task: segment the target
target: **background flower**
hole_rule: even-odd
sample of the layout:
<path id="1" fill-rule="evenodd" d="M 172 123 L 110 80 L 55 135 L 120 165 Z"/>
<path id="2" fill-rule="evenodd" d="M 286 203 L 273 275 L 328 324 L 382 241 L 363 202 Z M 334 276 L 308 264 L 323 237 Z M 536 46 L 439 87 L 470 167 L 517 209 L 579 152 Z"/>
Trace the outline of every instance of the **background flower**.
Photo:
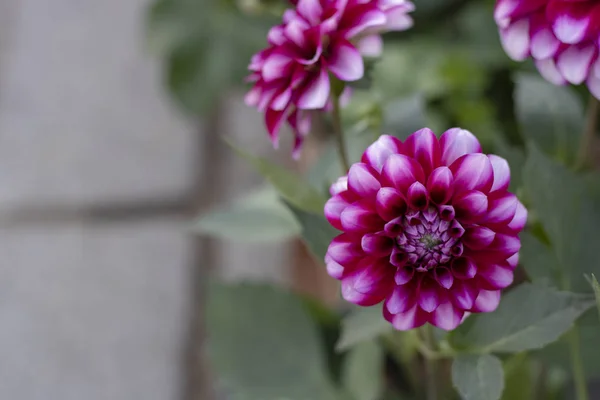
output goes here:
<path id="1" fill-rule="evenodd" d="M 598 61 L 598 53 L 600 26 L 600 3 L 592 0 L 497 0 L 494 17 L 499 27 L 503 46 L 509 56 L 514 60 L 521 61 L 531 56 L 541 74 L 549 81 L 558 85 L 569 83 L 577 85 L 585 82 L 594 96 L 600 99 L 600 65 Z"/>
<path id="2" fill-rule="evenodd" d="M 507 191 L 510 179 L 509 164 L 499 156 L 482 154 L 479 142 L 470 132 L 456 128 L 447 131 L 438 139 L 431 130 L 426 128 L 412 134 L 404 143 L 391 136 L 382 136 L 365 151 L 361 162 L 353 165 L 346 176 L 339 179 L 331 188 L 332 197 L 325 206 L 325 216 L 332 225 L 343 232 L 332 241 L 325 258 L 329 275 L 342 281 L 342 295 L 348 301 L 369 307 L 384 300 L 383 315 L 399 330 L 413 329 L 427 322 L 450 331 L 458 326 L 466 312 L 489 312 L 495 310 L 500 300 L 500 291 L 512 283 L 520 246 L 518 235 L 526 223 L 527 211 L 515 196 Z"/>
<path id="3" fill-rule="evenodd" d="M 413 24 L 407 13 L 413 10 L 413 4 L 405 0 L 378 1 L 374 0 L 364 2 L 356 0 L 300 0 L 295 9 L 286 10 L 283 17 L 283 24 L 273 27 L 268 34 L 269 47 L 254 56 L 249 67 L 252 72 L 247 80 L 255 84 L 246 97 L 246 103 L 265 113 L 265 122 L 273 144 L 277 148 L 280 128 L 285 119 L 294 130 L 296 140 L 293 155 L 298 156 L 303 137 L 310 131 L 310 110 L 320 110 L 325 108 L 330 100 L 330 74 L 344 83 L 362 79 L 364 72 L 363 55 L 378 56 L 382 48 L 380 33 L 386 30 L 404 30 Z"/>

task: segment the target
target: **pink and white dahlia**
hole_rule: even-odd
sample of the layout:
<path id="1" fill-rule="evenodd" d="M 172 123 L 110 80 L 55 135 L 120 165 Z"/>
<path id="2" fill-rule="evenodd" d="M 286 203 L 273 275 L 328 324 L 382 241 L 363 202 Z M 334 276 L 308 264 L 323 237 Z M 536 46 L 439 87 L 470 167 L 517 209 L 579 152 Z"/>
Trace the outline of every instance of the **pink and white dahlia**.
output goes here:
<path id="1" fill-rule="evenodd" d="M 279 130 L 284 120 L 288 121 L 295 134 L 296 140 L 294 155 L 298 154 L 303 138 L 309 133 L 311 122 L 310 111 L 325 109 L 330 101 L 330 74 L 341 81 L 349 82 L 361 79 L 364 73 L 363 56 L 376 56 L 381 53 L 382 45 L 380 33 L 387 30 L 405 30 L 413 24 L 407 13 L 413 10 L 413 4 L 405 0 L 299 0 L 295 8 L 285 11 L 282 24 L 272 28 L 268 35 L 269 47 L 254 55 L 249 66 L 251 73 L 247 80 L 255 84 L 246 97 L 246 103 L 265 113 L 266 126 L 274 146 L 278 146 Z"/>
<path id="2" fill-rule="evenodd" d="M 439 140 L 430 129 L 425 128 L 414 133 L 403 143 L 392 136 L 383 135 L 365 151 L 360 162 L 353 165 L 347 174 L 331 186 L 331 197 L 325 206 L 325 216 L 332 226 L 344 232 L 332 240 L 325 258 L 328 274 L 341 281 L 342 295 L 348 301 L 363 306 L 370 306 L 383 302 L 383 315 L 396 329 L 406 330 L 418 327 L 428 322 L 442 329 L 451 330 L 459 325 L 466 313 L 489 312 L 495 310 L 500 300 L 501 290 L 513 283 L 513 271 L 517 265 L 520 242 L 518 234 L 526 225 L 527 211 L 514 194 L 508 192 L 510 173 L 508 163 L 498 156 L 482 154 L 480 144 L 470 132 L 457 128 L 446 131 Z"/>
<path id="3" fill-rule="evenodd" d="M 569 83 L 577 85 L 586 82 L 592 94 L 600 100 L 600 62 L 599 57 L 600 29 L 600 3 L 596 0 L 497 0 L 494 16 L 500 30 L 501 41 L 506 52 L 514 60 L 521 61 L 531 56 L 542 76 L 547 80 L 557 85 L 561 85 Z"/>

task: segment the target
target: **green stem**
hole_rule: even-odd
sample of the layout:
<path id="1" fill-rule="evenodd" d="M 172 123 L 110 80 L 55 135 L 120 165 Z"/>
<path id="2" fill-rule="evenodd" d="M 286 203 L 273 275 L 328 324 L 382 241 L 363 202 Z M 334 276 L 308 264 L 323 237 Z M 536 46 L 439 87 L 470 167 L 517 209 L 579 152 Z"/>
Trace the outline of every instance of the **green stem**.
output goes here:
<path id="1" fill-rule="evenodd" d="M 585 374 L 581 354 L 579 335 L 577 325 L 574 325 L 568 334 L 569 346 L 572 365 L 574 382 L 576 391 L 576 400 L 587 400 L 589 399 Z"/>
<path id="2" fill-rule="evenodd" d="M 426 376 L 427 380 L 426 395 L 426 400 L 437 400 L 438 396 L 437 383 L 438 385 L 437 372 L 437 358 L 433 357 L 429 357 L 425 356 L 425 362 Z M 422 329 L 423 337 L 426 348 L 430 351 L 435 352 L 436 348 L 435 340 L 432 329 L 431 324 L 426 324 Z"/>
<path id="3" fill-rule="evenodd" d="M 337 145 L 340 158 L 344 174 L 347 173 L 350 167 L 348 160 L 341 119 L 340 104 L 338 95 L 332 95 L 333 109 L 332 115 L 333 119 L 333 127 L 336 138 Z"/>
<path id="4" fill-rule="evenodd" d="M 586 115 L 586 121 L 584 131 L 581 140 L 578 154 L 577 165 L 578 168 L 585 168 L 591 164 L 597 127 L 598 115 L 600 108 L 600 102 L 591 94 L 588 103 L 588 107 Z"/>

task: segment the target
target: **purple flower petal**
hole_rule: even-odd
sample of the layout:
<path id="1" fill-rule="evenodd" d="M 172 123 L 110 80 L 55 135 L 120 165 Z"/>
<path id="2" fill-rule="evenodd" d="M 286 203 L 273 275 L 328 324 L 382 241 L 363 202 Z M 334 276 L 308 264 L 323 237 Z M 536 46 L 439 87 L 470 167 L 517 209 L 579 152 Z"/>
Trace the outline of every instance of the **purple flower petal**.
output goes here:
<path id="1" fill-rule="evenodd" d="M 414 275 L 415 271 L 413 267 L 408 267 L 404 266 L 406 267 L 400 267 L 397 271 L 394 278 L 396 285 L 404 285 L 411 281 Z"/>
<path id="2" fill-rule="evenodd" d="M 437 138 L 433 132 L 427 128 L 423 128 L 409 136 L 405 142 L 404 147 L 406 154 L 417 160 L 427 175 L 436 167 L 439 165 L 441 154 L 441 150 Z"/>
<path id="3" fill-rule="evenodd" d="M 377 192 L 376 199 L 376 209 L 379 215 L 385 220 L 389 221 L 402 215 L 407 211 L 407 206 L 406 202 L 401 194 L 396 188 L 384 187 Z"/>
<path id="4" fill-rule="evenodd" d="M 455 329 L 461 323 L 464 313 L 464 312 L 453 305 L 450 301 L 446 301 L 446 302 L 438 306 L 436 310 L 431 314 L 431 323 L 441 329 L 448 331 Z"/>
<path id="5" fill-rule="evenodd" d="M 388 135 L 381 135 L 376 141 L 367 148 L 362 157 L 362 162 L 368 164 L 381 174 L 384 165 L 388 158 L 393 154 L 400 154 L 402 147 L 402 143 L 395 137 Z"/>
<path id="6" fill-rule="evenodd" d="M 340 213 L 340 220 L 344 231 L 349 232 L 366 232 L 383 230 L 384 222 L 374 210 L 369 207 L 371 203 L 367 200 L 360 200 L 348 206 Z"/>
<path id="7" fill-rule="evenodd" d="M 377 176 L 377 172 L 368 165 L 363 163 L 355 163 L 350 169 L 348 173 L 348 184 L 349 190 L 356 194 L 359 197 L 375 197 L 381 187 L 381 185 Z"/>
<path id="8" fill-rule="evenodd" d="M 461 257 L 453 260 L 451 270 L 455 278 L 462 280 L 468 280 L 473 278 L 477 273 L 477 265 L 470 259 L 465 257 Z"/>
<path id="9" fill-rule="evenodd" d="M 436 280 L 440 286 L 446 289 L 450 289 L 453 285 L 454 281 L 454 277 L 448 268 L 444 267 L 437 267 L 434 272 L 434 276 Z"/>
<path id="10" fill-rule="evenodd" d="M 326 256 L 345 267 L 359 261 L 364 255 L 359 243 L 357 243 L 351 235 L 344 233 L 334 238 L 330 244 L 327 251 Z"/>
<path id="11" fill-rule="evenodd" d="M 382 55 L 383 49 L 383 41 L 380 35 L 374 34 L 363 37 L 359 40 L 357 44 L 357 48 L 362 56 L 369 57 L 378 57 Z"/>
<path id="12" fill-rule="evenodd" d="M 437 282 L 433 279 L 426 276 L 421 281 L 418 292 L 418 304 L 420 308 L 429 313 L 432 312 L 437 308 L 441 301 L 440 293 L 441 289 Z"/>
<path id="13" fill-rule="evenodd" d="M 488 199 L 486 195 L 478 191 L 467 191 L 461 193 L 453 198 L 453 205 L 455 209 L 457 217 L 462 221 L 468 221 L 475 222 L 481 219 L 486 213 L 488 209 Z"/>
<path id="14" fill-rule="evenodd" d="M 392 323 L 393 327 L 398 330 L 404 331 L 417 328 L 423 325 L 427 322 L 429 318 L 429 314 L 422 310 L 419 306 L 415 305 L 410 309 L 404 312 L 399 313 L 394 316 Z"/>
<path id="15" fill-rule="evenodd" d="M 441 163 L 447 166 L 451 165 L 456 160 L 463 155 L 473 153 L 481 153 L 481 147 L 475 136 L 470 132 L 466 130 L 458 128 L 453 128 L 443 133 L 439 141 L 441 149 Z"/>
<path id="16" fill-rule="evenodd" d="M 555 62 L 553 58 L 549 58 L 544 60 L 536 60 L 535 64 L 538 70 L 543 77 L 550 82 L 556 85 L 563 85 L 567 83 L 566 79 L 562 75 L 558 69 Z"/>
<path id="17" fill-rule="evenodd" d="M 428 205 L 428 194 L 427 190 L 423 184 L 419 182 L 415 182 L 408 188 L 407 195 L 407 202 L 413 209 L 418 210 L 423 210 L 427 209 Z"/>
<path id="18" fill-rule="evenodd" d="M 408 284 L 399 286 L 395 286 L 393 290 L 384 303 L 384 307 L 392 314 L 398 314 L 406 311 L 413 307 L 416 303 L 417 299 L 416 292 L 416 286 L 410 283 Z"/>
<path id="19" fill-rule="evenodd" d="M 511 24 L 507 27 L 500 30 L 501 44 L 508 56 L 515 61 L 523 61 L 529 56 L 530 39 L 529 32 L 530 28 L 528 19 L 522 19 L 519 21 Z"/>
<path id="20" fill-rule="evenodd" d="M 382 181 L 385 186 L 395 187 L 402 193 L 406 193 L 411 184 L 417 181 L 424 183 L 425 177 L 422 167 L 413 159 L 401 154 L 393 154 L 388 158 L 383 167 L 382 174 Z"/>
<path id="21" fill-rule="evenodd" d="M 392 251 L 394 244 L 393 239 L 380 233 L 372 234 L 369 233 L 364 235 L 361 240 L 361 246 L 365 253 L 370 255 L 377 256 L 384 256 L 389 255 Z"/>
<path id="22" fill-rule="evenodd" d="M 331 42 L 329 49 L 330 55 L 326 58 L 329 70 L 338 78 L 343 81 L 349 82 L 358 80 L 362 78 L 364 74 L 364 66 L 362 57 L 360 53 L 351 43 L 344 39 L 339 38 Z"/>
<path id="23" fill-rule="evenodd" d="M 589 45 L 585 46 L 573 45 L 565 50 L 558 56 L 556 65 L 562 76 L 569 82 L 576 85 L 583 83 L 586 79 L 590 71 L 592 65 L 596 60 L 598 52 L 596 45 Z"/>
<path id="24" fill-rule="evenodd" d="M 452 173 L 448 167 L 443 166 L 435 169 L 428 178 L 427 187 L 431 200 L 437 204 L 444 204 L 448 202 L 453 193 L 453 183 L 454 179 Z"/>
<path id="25" fill-rule="evenodd" d="M 492 188 L 494 178 L 492 165 L 489 159 L 486 155 L 479 153 L 474 154 L 468 154 L 463 156 L 452 163 L 450 167 L 454 177 L 454 186 L 456 191 L 461 190 L 478 190 L 483 192 L 487 192 Z"/>
<path id="26" fill-rule="evenodd" d="M 483 226 L 474 225 L 466 229 L 465 234 L 462 238 L 462 243 L 468 247 L 474 250 L 480 250 L 485 248 L 489 246 L 493 241 L 495 237 L 495 232 L 488 228 Z"/>
<path id="27" fill-rule="evenodd" d="M 470 310 L 473 306 L 478 295 L 479 290 L 469 281 L 468 282 L 457 280 L 450 292 L 450 296 L 455 306 L 463 310 Z"/>
<path id="28" fill-rule="evenodd" d="M 515 232 L 519 232 L 524 229 L 527 221 L 528 213 L 526 209 L 521 202 L 517 202 L 516 210 L 513 218 L 509 224 L 508 223 L 508 228 Z"/>
<path id="29" fill-rule="evenodd" d="M 510 182 L 510 168 L 508 163 L 505 159 L 495 155 L 487 155 L 491 163 L 493 171 L 493 185 L 490 191 L 507 190 Z"/>
<path id="30" fill-rule="evenodd" d="M 319 72 L 309 81 L 307 86 L 298 99 L 297 106 L 302 109 L 322 109 L 327 103 L 330 92 L 330 84 L 327 70 L 325 68 L 321 68 Z"/>
<path id="31" fill-rule="evenodd" d="M 475 302 L 474 307 L 470 310 L 473 312 L 492 312 L 496 310 L 500 301 L 501 290 L 493 291 L 481 290 Z"/>
<path id="32" fill-rule="evenodd" d="M 329 223 L 337 229 L 343 230 L 343 228 L 340 219 L 341 214 L 350 204 L 343 195 L 335 195 L 328 200 L 325 205 L 324 210 L 324 214 Z"/>
<path id="33" fill-rule="evenodd" d="M 519 201 L 515 195 L 511 193 L 505 192 L 501 195 L 493 194 L 488 197 L 489 206 L 488 207 L 488 212 L 485 217 L 485 222 L 491 224 L 502 224 L 504 225 L 508 223 L 514 218 Z"/>
<path id="34" fill-rule="evenodd" d="M 509 265 L 493 264 L 487 264 L 479 268 L 477 275 L 487 283 L 484 288 L 486 289 L 493 290 L 503 289 L 511 285 L 514 279 L 513 269 Z"/>
<path id="35" fill-rule="evenodd" d="M 323 9 L 319 0 L 299 0 L 296 8 L 297 12 L 305 18 L 309 23 L 314 25 L 319 23 L 321 16 L 323 12 Z"/>

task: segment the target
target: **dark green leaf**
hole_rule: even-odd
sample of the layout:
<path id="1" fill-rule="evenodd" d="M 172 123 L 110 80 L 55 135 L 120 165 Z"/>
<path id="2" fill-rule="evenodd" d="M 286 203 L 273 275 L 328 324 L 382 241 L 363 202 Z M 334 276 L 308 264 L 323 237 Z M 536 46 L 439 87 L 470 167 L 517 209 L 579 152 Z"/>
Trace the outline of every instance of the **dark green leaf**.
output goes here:
<path id="1" fill-rule="evenodd" d="M 299 299 L 291 294 L 265 285 L 236 285 L 212 284 L 209 291 L 207 314 L 208 347 L 211 362 L 217 377 L 224 387 L 233 392 L 235 398 L 241 398 L 251 400 L 279 400 L 283 398 L 294 400 L 335 399 L 334 390 L 326 375 L 325 366 L 316 326 L 307 313 Z"/>
<path id="2" fill-rule="evenodd" d="M 591 201 L 588 187 L 586 183 L 581 177 L 550 160 L 532 144 L 524 170 L 524 187 L 527 191 L 527 197 L 530 201 L 533 208 L 550 241 L 557 263 L 560 267 L 560 281 L 557 286 L 576 291 L 589 291 L 590 287 L 584 279 L 584 274 L 600 272 L 600 260 L 597 255 L 596 245 L 600 242 L 600 210 L 597 204 Z"/>
<path id="3" fill-rule="evenodd" d="M 532 365 L 529 356 L 525 353 L 519 353 L 506 360 L 504 363 L 505 387 L 504 391 L 502 395 L 502 400 L 530 400 L 534 398 L 534 377 Z"/>
<path id="4" fill-rule="evenodd" d="M 570 329 L 576 319 L 594 304 L 594 300 L 590 296 L 558 291 L 548 288 L 530 284 L 523 284 L 505 294 L 497 310 L 491 313 L 474 315 L 468 318 L 472 319 L 458 328 L 453 336 L 456 346 L 475 349 L 482 352 L 516 352 L 540 348 L 556 340 L 564 333 Z"/>
<path id="5" fill-rule="evenodd" d="M 287 207 L 280 201 L 278 195 L 272 187 L 265 187 L 244 196 L 229 207 L 210 211 L 202 215 L 194 222 L 193 231 L 212 235 L 219 238 L 250 242 L 264 242 L 283 241 L 300 234 L 301 227 Z"/>
<path id="6" fill-rule="evenodd" d="M 560 282 L 560 270 L 555 256 L 550 248 L 529 232 L 525 231 L 520 234 L 522 247 L 519 253 L 519 261 L 524 267 L 530 279 L 534 282 L 541 285 L 558 287 L 558 282 Z"/>
<path id="7" fill-rule="evenodd" d="M 382 393 L 384 381 L 383 367 L 384 355 L 382 349 L 375 341 L 369 341 L 360 344 L 351 349 L 346 357 L 344 367 L 342 373 L 342 383 L 347 392 L 351 394 L 354 399 L 359 400 L 377 400 Z"/>
<path id="8" fill-rule="evenodd" d="M 593 273 L 588 279 L 593 288 L 596 299 L 598 310 L 600 314 L 600 284 Z"/>
<path id="9" fill-rule="evenodd" d="M 252 155 L 241 149 L 229 141 L 226 142 L 242 157 L 255 167 L 258 172 L 268 180 L 283 198 L 296 207 L 302 210 L 322 214 L 326 199 L 314 188 L 300 176 L 262 158 Z"/>
<path id="10" fill-rule="evenodd" d="M 452 368 L 452 380 L 454 385 L 464 400 L 499 400 L 502 394 L 504 387 L 504 375 L 501 362 L 498 358 L 492 355 L 460 355 L 453 361 Z"/>
<path id="11" fill-rule="evenodd" d="M 340 351 L 345 350 L 359 343 L 374 339 L 379 336 L 393 331 L 392 325 L 383 318 L 382 312 L 380 307 L 369 307 L 365 308 L 358 308 L 342 320 L 342 331 L 341 336 L 335 348 Z"/>
<path id="12" fill-rule="evenodd" d="M 341 233 L 330 225 L 322 213 L 317 215 L 303 211 L 291 204 L 287 204 L 302 227 L 301 235 L 308 247 L 318 260 L 322 263 L 330 243 L 333 238 Z"/>
<path id="13" fill-rule="evenodd" d="M 572 163 L 576 156 L 579 139 L 583 130 L 584 113 L 581 103 L 569 87 L 561 87 L 553 85 L 542 78 L 537 74 L 520 74 L 516 82 L 516 93 L 515 97 L 517 118 L 521 126 L 521 131 L 525 138 L 534 142 L 547 153 L 552 155 L 565 162 Z"/>

